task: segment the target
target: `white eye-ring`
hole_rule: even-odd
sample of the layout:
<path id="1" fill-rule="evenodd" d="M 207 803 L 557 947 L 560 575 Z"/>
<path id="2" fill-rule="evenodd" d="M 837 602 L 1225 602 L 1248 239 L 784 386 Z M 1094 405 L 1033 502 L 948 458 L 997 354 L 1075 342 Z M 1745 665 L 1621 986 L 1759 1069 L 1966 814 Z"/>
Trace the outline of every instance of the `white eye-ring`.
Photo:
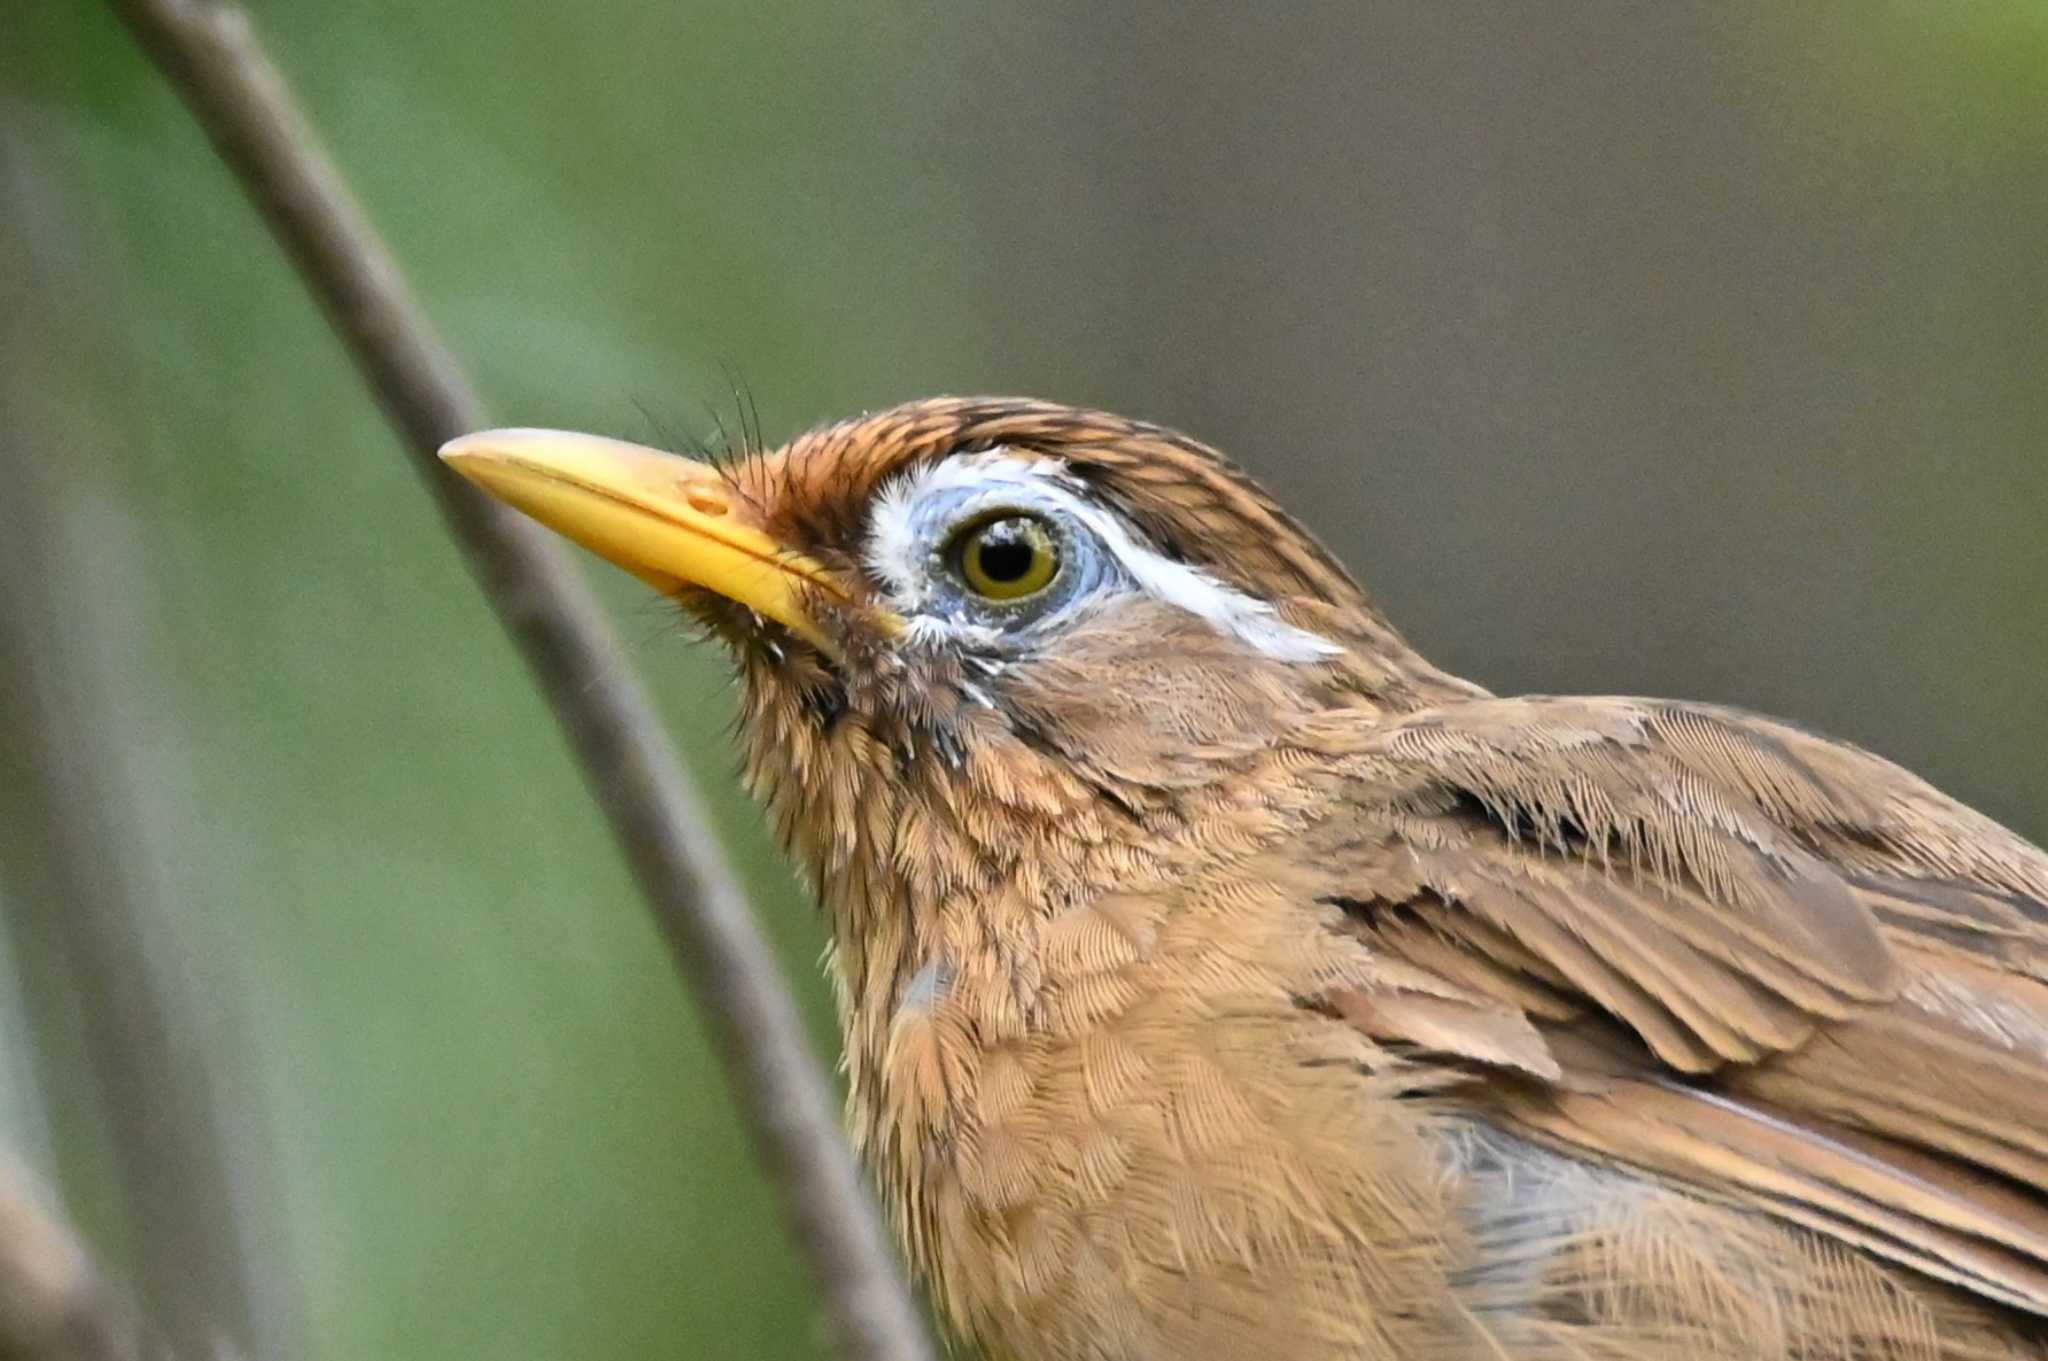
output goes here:
<path id="1" fill-rule="evenodd" d="M 1113 590 L 1144 595 L 1185 611 L 1277 660 L 1300 664 L 1325 660 L 1342 650 L 1327 638 L 1287 623 L 1271 604 L 1235 589 L 1202 569 L 1161 554 L 1115 514 L 1091 499 L 1085 485 L 1056 460 L 998 450 L 958 456 L 921 467 L 889 483 L 874 502 L 866 563 L 892 604 L 911 621 L 914 643 L 974 643 L 991 635 L 1053 626 L 1080 605 Z M 1002 528 L 982 547 L 970 536 L 995 525 Z M 963 549 L 981 555 L 970 563 Z"/>

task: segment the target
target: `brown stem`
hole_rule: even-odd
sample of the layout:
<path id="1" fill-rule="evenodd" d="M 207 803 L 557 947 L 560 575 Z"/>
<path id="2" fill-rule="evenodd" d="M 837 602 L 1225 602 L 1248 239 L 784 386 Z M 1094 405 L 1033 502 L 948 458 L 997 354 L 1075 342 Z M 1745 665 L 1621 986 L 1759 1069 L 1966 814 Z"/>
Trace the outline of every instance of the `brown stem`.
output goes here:
<path id="1" fill-rule="evenodd" d="M 127 1308 L 107 1290 L 73 1230 L 47 1207 L 18 1165 L 0 1157 L 0 1356 L 25 1361 L 139 1361 L 147 1353 Z"/>
<path id="2" fill-rule="evenodd" d="M 197 116 L 349 348 L 554 712 L 715 1037 L 731 1087 L 781 1199 L 787 1227 L 815 1280 L 841 1356 L 868 1361 L 912 1361 L 933 1354 L 923 1324 L 837 1126 L 829 1084 L 804 1034 L 799 1013 L 725 857 L 709 833 L 700 800 L 593 598 L 542 530 L 488 501 L 441 468 L 435 451 L 445 440 L 488 424 L 467 378 L 434 334 L 390 254 L 315 138 L 241 8 L 214 0 L 109 0 Z"/>
<path id="3" fill-rule="evenodd" d="M 220 1337 L 257 1342 L 261 1291 L 245 1248 L 246 1182 L 263 1176 L 264 1159 L 246 1157 L 251 1122 L 223 1107 L 216 1068 L 200 1050 L 198 1021 L 166 940 L 168 898 L 138 795 L 131 699 L 103 605 L 134 596 L 118 587 L 126 543 L 111 519 L 95 527 L 91 578 L 63 603 L 48 587 L 64 569 L 53 499 L 34 458 L 12 457 L 0 419 L 0 468 L 10 491 L 0 502 L 0 707 L 9 724 L 5 774 L 41 855 L 8 905 L 14 944 L 37 963 L 30 1005 L 76 1036 L 94 1118 L 102 1122 L 127 1231 L 126 1264 L 142 1309 L 168 1350 L 194 1359 L 212 1354 Z M 67 1229 L 41 1213 L 0 1152 L 0 1300 L 0 1333 L 24 1339 L 0 1356 L 59 1356 L 120 1334 L 114 1319 L 88 1316 L 106 1300 Z M 65 1261 L 63 1290 L 43 1268 Z"/>

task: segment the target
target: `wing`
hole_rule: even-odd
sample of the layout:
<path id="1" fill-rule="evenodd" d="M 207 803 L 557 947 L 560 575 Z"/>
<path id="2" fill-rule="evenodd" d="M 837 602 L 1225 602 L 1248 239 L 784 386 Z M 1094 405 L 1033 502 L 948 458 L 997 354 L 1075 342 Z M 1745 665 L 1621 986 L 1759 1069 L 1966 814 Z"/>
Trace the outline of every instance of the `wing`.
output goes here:
<path id="1" fill-rule="evenodd" d="M 1751 1204 L 2016 1308 L 2048 1316 L 2048 855 L 1881 758 L 1780 723 L 1725 709 L 1636 700 L 1532 698 L 1465 702 L 1320 737 L 1346 753 L 1344 810 L 1310 834 L 1310 863 L 1385 972 L 1331 993 L 1330 1005 L 1379 1039 L 1510 1078 L 1482 1085 L 1497 1119 L 1556 1144 L 1645 1167 Z"/>

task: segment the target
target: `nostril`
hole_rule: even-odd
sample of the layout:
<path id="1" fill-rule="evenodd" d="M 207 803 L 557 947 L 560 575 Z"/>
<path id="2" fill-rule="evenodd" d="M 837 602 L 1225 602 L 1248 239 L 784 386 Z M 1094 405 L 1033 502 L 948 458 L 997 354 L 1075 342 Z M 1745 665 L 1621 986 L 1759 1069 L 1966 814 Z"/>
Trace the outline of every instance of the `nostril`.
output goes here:
<path id="1" fill-rule="evenodd" d="M 707 516 L 724 516 L 729 512 L 729 505 L 723 494 L 711 488 L 700 485 L 686 484 L 683 489 L 685 500 L 692 510 Z"/>

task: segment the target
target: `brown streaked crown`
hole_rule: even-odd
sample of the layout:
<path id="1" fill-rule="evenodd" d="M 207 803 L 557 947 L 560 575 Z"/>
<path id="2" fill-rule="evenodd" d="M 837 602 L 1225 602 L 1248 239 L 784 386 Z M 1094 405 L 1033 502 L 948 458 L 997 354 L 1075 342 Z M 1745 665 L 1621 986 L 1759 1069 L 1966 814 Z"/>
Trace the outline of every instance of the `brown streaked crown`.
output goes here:
<path id="1" fill-rule="evenodd" d="M 895 473 L 957 454 L 1005 447 L 1056 458 L 1166 553 L 1206 568 L 1239 588 L 1266 599 L 1301 597 L 1346 610 L 1372 611 L 1367 595 L 1346 569 L 1312 533 L 1219 451 L 1174 430 L 1108 413 L 1018 397 L 946 397 L 921 400 L 816 428 L 781 448 L 732 469 L 737 483 L 759 506 L 771 531 L 820 556 L 853 552 L 863 539 L 872 498 Z"/>

